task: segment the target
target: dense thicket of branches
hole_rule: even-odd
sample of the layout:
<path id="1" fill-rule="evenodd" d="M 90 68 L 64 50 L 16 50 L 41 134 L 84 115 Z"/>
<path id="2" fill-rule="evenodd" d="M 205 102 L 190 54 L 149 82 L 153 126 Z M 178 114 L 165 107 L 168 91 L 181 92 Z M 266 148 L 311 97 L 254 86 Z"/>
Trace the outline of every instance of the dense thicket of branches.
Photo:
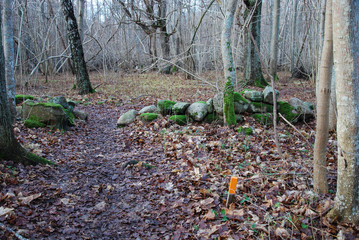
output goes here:
<path id="1" fill-rule="evenodd" d="M 146 0 L 121 1 L 117 0 L 87 0 L 85 4 L 83 19 L 83 44 L 85 51 L 85 56 L 89 70 L 112 70 L 119 71 L 137 69 L 153 69 L 159 66 L 156 62 L 164 59 L 186 68 L 188 57 L 187 51 L 190 45 L 194 33 L 196 33 L 191 50 L 191 59 L 194 63 L 196 73 L 216 69 L 221 70 L 222 62 L 219 43 L 223 16 L 223 4 L 209 0 L 164 0 L 160 1 Z M 16 66 L 18 72 L 50 74 L 71 70 L 68 59 L 70 54 L 69 47 L 66 37 L 66 26 L 59 1 L 51 0 L 29 0 L 25 1 L 14 0 L 14 26 Z M 322 38 L 321 19 L 321 1 L 299 1 L 297 6 L 292 2 L 296 0 L 282 1 L 280 15 L 278 65 L 280 70 L 289 70 L 292 62 L 296 68 L 303 67 L 309 72 L 317 68 L 317 59 Z M 261 22 L 261 53 L 267 67 L 269 62 L 269 45 L 271 32 L 273 1 L 262 1 Z M 240 60 L 244 53 L 243 39 L 244 27 L 253 14 L 243 14 L 238 10 L 233 37 L 234 59 L 237 66 L 242 71 L 243 65 Z M 296 19 L 296 35 L 291 36 L 292 20 Z M 81 1 L 73 1 L 76 13 Z M 168 41 L 169 53 L 165 52 L 167 47 L 164 41 Z M 294 47 L 294 55 L 290 54 Z M 203 15 L 209 5 L 209 10 Z"/>

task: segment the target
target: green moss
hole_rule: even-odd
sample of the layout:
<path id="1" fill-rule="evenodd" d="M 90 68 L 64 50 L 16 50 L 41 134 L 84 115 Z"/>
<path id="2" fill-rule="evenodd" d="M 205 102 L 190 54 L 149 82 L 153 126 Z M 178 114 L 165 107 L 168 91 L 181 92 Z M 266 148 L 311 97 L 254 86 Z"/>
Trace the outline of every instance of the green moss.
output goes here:
<path id="1" fill-rule="evenodd" d="M 176 103 L 176 102 L 168 100 L 160 100 L 157 102 L 157 106 L 160 110 L 163 115 L 166 115 L 171 113 L 172 108 Z"/>
<path id="2" fill-rule="evenodd" d="M 68 121 L 69 119 L 69 124 L 73 126 L 75 125 L 75 117 L 73 113 L 73 112 L 70 111 L 64 108 L 65 113 L 67 114 L 69 118 Z"/>
<path id="3" fill-rule="evenodd" d="M 170 117 L 169 120 L 172 121 L 173 121 L 179 125 L 186 125 L 187 123 L 187 116 L 185 115 L 174 115 Z"/>
<path id="4" fill-rule="evenodd" d="M 42 123 L 40 118 L 33 116 L 35 115 L 30 115 L 30 117 L 23 122 L 26 127 L 29 128 L 41 128 L 46 126 L 46 124 Z"/>
<path id="5" fill-rule="evenodd" d="M 259 77 L 254 80 L 254 85 L 261 88 L 264 88 L 270 84 L 265 80 L 263 76 Z"/>
<path id="6" fill-rule="evenodd" d="M 144 120 L 149 122 L 154 120 L 158 118 L 158 114 L 152 113 L 142 113 L 140 116 L 140 118 Z"/>
<path id="7" fill-rule="evenodd" d="M 241 127 L 237 129 L 237 131 L 245 135 L 253 135 L 253 129 L 250 127 Z"/>
<path id="8" fill-rule="evenodd" d="M 62 105 L 54 103 L 46 102 L 34 103 L 36 102 L 28 102 L 27 104 L 30 106 L 36 106 L 40 105 L 45 107 L 60 108 L 64 109 Z"/>
<path id="9" fill-rule="evenodd" d="M 257 114 L 253 114 L 252 117 L 258 122 L 265 125 L 272 125 L 273 123 L 273 121 L 272 114 L 266 113 L 262 114 L 258 113 Z"/>
<path id="10" fill-rule="evenodd" d="M 234 102 L 243 103 L 247 104 L 249 103 L 248 100 L 243 97 L 240 93 L 236 92 L 234 92 Z"/>
<path id="11" fill-rule="evenodd" d="M 44 158 L 38 156 L 32 153 L 28 153 L 26 156 L 26 158 L 30 160 L 31 162 L 35 163 L 46 164 L 50 165 L 54 165 L 55 163 L 51 161 Z"/>
<path id="12" fill-rule="evenodd" d="M 236 118 L 234 108 L 234 88 L 231 81 L 229 80 L 228 79 L 225 86 L 224 97 L 224 107 L 223 105 L 224 111 L 224 117 L 225 117 L 224 121 L 226 125 L 231 126 L 236 124 Z"/>
<path id="13" fill-rule="evenodd" d="M 198 101 L 195 103 L 200 103 L 207 104 L 205 101 Z"/>
<path id="14" fill-rule="evenodd" d="M 261 111 L 259 112 L 267 112 L 272 113 L 273 111 L 273 105 L 268 104 L 260 102 L 251 102 L 251 103 L 256 109 L 260 109 Z"/>
<path id="15" fill-rule="evenodd" d="M 245 95 L 243 94 L 247 91 L 256 91 L 252 89 L 244 89 L 240 92 L 241 95 Z"/>
<path id="16" fill-rule="evenodd" d="M 293 106 L 292 106 L 287 102 L 282 101 L 278 101 L 278 112 L 282 114 L 287 120 L 294 123 L 297 122 L 300 115 L 300 113 L 297 113 L 297 112 Z"/>
<path id="17" fill-rule="evenodd" d="M 19 104 L 26 100 L 34 100 L 34 97 L 30 95 L 15 95 L 15 100 L 16 104 Z"/>
<path id="18" fill-rule="evenodd" d="M 204 122 L 208 123 L 212 123 L 212 122 L 217 120 L 219 119 L 217 115 L 218 114 L 215 114 L 211 113 L 213 114 L 209 114 L 205 117 Z"/>

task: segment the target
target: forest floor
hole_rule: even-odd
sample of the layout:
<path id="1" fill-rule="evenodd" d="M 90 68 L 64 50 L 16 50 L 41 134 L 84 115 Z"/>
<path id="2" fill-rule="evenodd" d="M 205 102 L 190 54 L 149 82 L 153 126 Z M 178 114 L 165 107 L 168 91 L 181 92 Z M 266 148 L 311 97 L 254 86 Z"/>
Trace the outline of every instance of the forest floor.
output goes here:
<path id="1" fill-rule="evenodd" d="M 301 134 L 280 120 L 278 130 L 285 159 L 280 159 L 273 139 L 273 128 L 257 124 L 250 116 L 244 116 L 245 121 L 232 128 L 215 125 L 197 123 L 185 126 L 172 125 L 166 118 L 160 118 L 150 123 L 136 122 L 124 128 L 116 128 L 117 117 L 131 109 L 138 110 L 147 105 L 155 104 L 158 99 L 193 101 L 204 100 L 214 96 L 216 90 L 195 80 L 185 80 L 182 75 L 167 76 L 152 74 L 126 74 L 114 73 L 104 78 L 97 74 L 91 74 L 93 86 L 97 86 L 97 93 L 86 96 L 78 96 L 72 89 L 73 77 L 64 76 L 54 77 L 44 84 L 43 79 L 31 82 L 30 87 L 22 92 L 42 97 L 62 94 L 81 103 L 76 108 L 90 114 L 87 122 L 79 121 L 67 132 L 48 128 L 26 129 L 19 120 L 15 125 L 15 131 L 20 142 L 33 152 L 55 162 L 57 166 L 21 166 L 5 160 L 0 165 L 0 239 L 11 239 L 23 238 L 32 239 L 335 239 L 341 229 L 348 239 L 358 238 L 358 227 L 338 224 L 327 219 L 325 215 L 333 205 L 336 185 L 336 149 L 335 132 L 331 132 L 328 146 L 329 194 L 320 196 L 313 192 L 312 179 L 312 163 L 315 132 L 315 120 L 295 125 Z M 309 81 L 291 79 L 283 72 L 277 85 L 282 100 L 297 97 L 306 101 L 314 102 L 314 88 Z M 238 176 L 236 200 L 228 209 L 225 204 L 230 176 Z M 251 126 L 254 130 L 254 135 L 246 136 L 235 130 L 241 126 Z M 213 84 L 216 80 L 215 75 L 208 75 Z"/>

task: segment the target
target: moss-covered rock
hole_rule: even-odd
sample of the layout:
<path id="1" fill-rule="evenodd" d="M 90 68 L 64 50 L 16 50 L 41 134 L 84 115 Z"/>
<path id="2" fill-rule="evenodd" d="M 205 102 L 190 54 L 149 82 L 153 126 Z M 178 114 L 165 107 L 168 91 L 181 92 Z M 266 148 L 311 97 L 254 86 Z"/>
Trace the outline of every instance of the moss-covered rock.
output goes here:
<path id="1" fill-rule="evenodd" d="M 253 114 L 252 116 L 255 120 L 261 124 L 266 125 L 273 125 L 273 118 L 272 114 L 268 113 L 255 113 L 257 114 Z"/>
<path id="2" fill-rule="evenodd" d="M 238 128 L 237 131 L 245 135 L 253 135 L 253 129 L 250 127 L 242 127 L 242 126 Z"/>
<path id="3" fill-rule="evenodd" d="M 168 100 L 160 100 L 157 102 L 157 106 L 160 111 L 162 115 L 167 115 L 171 114 L 172 110 L 172 108 L 176 103 L 176 102 Z"/>
<path id="4" fill-rule="evenodd" d="M 35 98 L 33 96 L 29 95 L 15 95 L 15 100 L 16 104 L 19 104 L 27 100 L 34 100 Z"/>
<path id="5" fill-rule="evenodd" d="M 296 123 L 298 120 L 300 116 L 300 112 L 299 114 L 296 109 L 287 102 L 282 101 L 278 101 L 278 112 L 283 115 L 283 117 L 287 119 L 289 121 L 293 123 Z"/>
<path id="6" fill-rule="evenodd" d="M 37 117 L 33 115 L 30 115 L 30 117 L 24 121 L 23 120 L 24 125 L 28 128 L 41 128 L 46 126 L 46 124 L 42 123 L 40 118 Z"/>
<path id="7" fill-rule="evenodd" d="M 240 92 L 241 96 L 242 95 L 247 99 L 248 99 L 253 102 L 262 102 L 263 100 L 263 96 L 262 92 L 250 89 L 245 89 Z"/>
<path id="8" fill-rule="evenodd" d="M 206 103 L 197 102 L 190 105 L 187 110 L 187 114 L 194 120 L 200 122 L 205 118 L 208 113 L 208 108 Z"/>
<path id="9" fill-rule="evenodd" d="M 209 114 L 205 117 L 204 122 L 207 123 L 211 123 L 215 121 L 218 121 L 219 119 L 218 115 L 213 113 L 212 113 L 210 114 Z"/>
<path id="10" fill-rule="evenodd" d="M 268 112 L 269 113 L 273 112 L 273 105 L 268 104 L 260 102 L 251 102 L 249 106 L 248 111 L 252 113 L 264 113 Z"/>
<path id="11" fill-rule="evenodd" d="M 158 118 L 158 114 L 152 113 L 142 113 L 139 117 L 143 120 L 148 121 L 146 122 L 150 122 Z"/>
<path id="12" fill-rule="evenodd" d="M 239 92 L 234 92 L 234 102 L 239 102 L 237 103 L 243 104 L 241 103 L 247 104 L 249 103 L 247 99 L 242 96 Z"/>
<path id="13" fill-rule="evenodd" d="M 58 104 L 45 102 L 37 103 L 30 100 L 26 100 L 22 105 L 22 118 L 26 120 L 32 115 L 36 117 L 41 123 L 60 129 L 67 129 L 69 126 L 74 124 L 74 115 L 69 111 L 65 109 L 62 105 Z"/>
<path id="14" fill-rule="evenodd" d="M 179 125 L 186 125 L 188 121 L 188 119 L 186 115 L 174 115 L 170 117 L 169 120 L 174 122 L 178 124 Z"/>
<path id="15" fill-rule="evenodd" d="M 29 152 L 26 156 L 26 158 L 28 158 L 31 162 L 35 163 L 46 164 L 50 165 L 54 165 L 55 163 L 51 161 L 41 157 Z"/>
<path id="16" fill-rule="evenodd" d="M 190 105 L 190 103 L 184 102 L 178 102 L 174 105 L 173 105 L 172 109 L 172 113 L 176 115 L 183 115 L 185 114 L 187 109 Z"/>

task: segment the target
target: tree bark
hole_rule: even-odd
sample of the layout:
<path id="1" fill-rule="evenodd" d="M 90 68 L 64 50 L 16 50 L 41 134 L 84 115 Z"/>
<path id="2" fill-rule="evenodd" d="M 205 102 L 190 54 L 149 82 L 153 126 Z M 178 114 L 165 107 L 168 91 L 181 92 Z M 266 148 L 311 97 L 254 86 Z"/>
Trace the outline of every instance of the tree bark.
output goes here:
<path id="1" fill-rule="evenodd" d="M 359 225 L 359 123 L 359 61 L 359 5 L 357 0 L 333 0 L 333 30 L 334 60 L 335 72 L 337 84 L 336 89 L 338 117 L 337 126 L 338 150 L 338 171 L 337 190 L 335 200 L 334 208 L 329 214 L 330 217 L 334 217 L 342 222 L 349 222 Z"/>
<path id="2" fill-rule="evenodd" d="M 78 91 L 80 95 L 87 94 L 95 92 L 91 85 L 84 57 L 84 54 L 81 39 L 78 30 L 77 22 L 74 13 L 73 6 L 71 0 L 62 0 L 61 3 L 63 11 L 67 25 L 68 38 L 71 50 L 71 55 L 73 62 L 75 72 Z"/>
<path id="3" fill-rule="evenodd" d="M 278 47 L 279 27 L 280 7 L 280 0 L 274 0 L 273 17 L 272 34 L 271 39 L 270 66 L 270 74 L 275 78 L 277 78 L 277 63 Z"/>
<path id="4" fill-rule="evenodd" d="M 327 193 L 328 191 L 326 157 L 328 139 L 329 123 L 329 107 L 332 72 L 333 58 L 333 38 L 332 15 L 332 0 L 327 0 L 326 12 L 325 29 L 324 43 L 321 61 L 319 85 L 319 89 L 317 99 L 317 121 L 315 142 L 314 151 L 314 170 L 313 179 L 314 189 L 320 193 Z"/>
<path id="5" fill-rule="evenodd" d="M 8 97 L 9 105 L 11 116 L 12 121 L 14 121 L 16 116 L 15 89 L 15 77 L 14 68 L 15 64 L 14 49 L 14 44 L 13 21 L 13 10 L 14 0 L 4 0 L 3 11 L 4 35 L 4 43 L 5 65 L 5 72 L 6 86 Z"/>
<path id="6" fill-rule="evenodd" d="M 257 52 L 255 47 L 251 40 L 251 36 L 249 32 L 251 32 L 252 36 L 253 36 L 258 47 L 260 50 L 261 28 L 261 14 L 262 2 L 261 0 L 257 1 L 251 0 L 253 1 L 244 1 L 249 11 L 254 10 L 253 16 L 247 29 L 246 30 L 246 41 L 247 45 L 245 61 L 245 71 L 244 75 L 246 80 L 247 85 L 254 86 L 263 87 L 268 85 L 263 76 L 261 66 L 260 59 Z"/>
<path id="7" fill-rule="evenodd" d="M 293 0 L 293 13 L 291 31 L 291 68 L 290 68 L 292 75 L 296 66 L 295 65 L 295 58 L 296 38 L 297 14 L 297 9 L 298 1 L 300 0 Z"/>
<path id="8" fill-rule="evenodd" d="M 225 80 L 226 82 L 223 96 L 224 116 L 224 120 L 225 124 L 231 126 L 236 124 L 236 119 L 234 109 L 234 87 L 237 82 L 235 69 L 233 60 L 233 56 L 231 44 L 231 34 L 235 11 L 237 6 L 238 0 L 230 0 L 227 4 L 225 10 L 225 18 L 223 24 L 222 36 L 221 41 L 221 46 L 224 69 Z"/>
<path id="9" fill-rule="evenodd" d="M 43 163 L 53 163 L 45 159 L 37 156 L 29 152 L 22 147 L 17 141 L 14 135 L 11 119 L 11 115 L 9 105 L 6 88 L 5 71 L 5 62 L 3 49 L 2 38 L 0 37 L 0 161 L 3 160 L 11 160 L 15 162 L 19 162 L 26 165 L 30 164 Z M 0 36 L 2 35 L 2 30 L 1 17 L 0 20 Z"/>
<path id="10" fill-rule="evenodd" d="M 78 25 L 80 37 L 83 42 L 84 36 L 83 38 L 84 28 L 84 21 L 85 5 L 85 0 L 78 0 L 78 16 L 79 20 L 78 18 L 79 23 Z"/>

